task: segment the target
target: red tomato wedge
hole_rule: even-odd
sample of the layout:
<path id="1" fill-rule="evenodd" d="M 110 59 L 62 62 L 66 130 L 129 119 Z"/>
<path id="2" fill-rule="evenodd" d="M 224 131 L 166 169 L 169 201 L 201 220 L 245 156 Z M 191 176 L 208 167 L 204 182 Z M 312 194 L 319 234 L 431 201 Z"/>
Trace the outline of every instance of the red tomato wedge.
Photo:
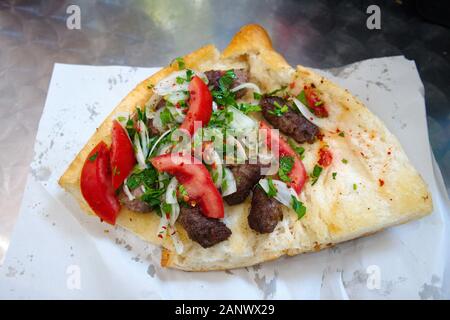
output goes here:
<path id="1" fill-rule="evenodd" d="M 316 116 L 321 118 L 328 117 L 328 111 L 327 111 L 323 102 L 318 96 L 317 94 L 312 87 L 304 86 L 304 90 L 306 99 L 310 108 Z"/>
<path id="2" fill-rule="evenodd" d="M 112 185 L 115 191 L 119 187 L 132 170 L 136 162 L 133 146 L 130 140 L 126 131 L 116 119 L 113 122 L 112 134 L 111 155 L 112 181 Z"/>
<path id="3" fill-rule="evenodd" d="M 84 198 L 91 208 L 101 220 L 113 225 L 115 224 L 116 218 L 120 210 L 120 203 L 115 195 L 111 180 L 110 154 L 107 145 L 102 141 L 91 151 L 86 159 L 81 172 L 80 183 L 81 192 Z"/>
<path id="4" fill-rule="evenodd" d="M 197 121 L 201 122 L 201 126 L 206 126 L 211 118 L 212 110 L 212 97 L 207 85 L 197 76 L 194 76 L 189 84 L 188 91 L 189 89 L 190 98 L 188 102 L 189 108 L 187 112 L 186 116 L 183 122 L 180 127 L 180 129 L 184 129 L 188 131 L 190 135 L 193 135 L 195 131 L 194 123 Z"/>
<path id="5" fill-rule="evenodd" d="M 158 171 L 166 172 L 176 177 L 179 182 L 184 186 L 189 196 L 190 201 L 194 200 L 200 205 L 203 215 L 210 218 L 224 218 L 224 206 L 222 198 L 219 192 L 215 186 L 207 169 L 203 164 L 194 163 L 194 159 L 191 155 L 171 154 L 166 154 L 152 158 L 151 162 Z"/>
<path id="6" fill-rule="evenodd" d="M 294 189 L 299 195 L 303 186 L 307 179 L 307 175 L 303 164 L 301 160 L 296 153 L 283 138 L 276 136 L 272 134 L 272 128 L 263 121 L 261 121 L 258 128 L 267 130 L 266 138 L 266 142 L 269 149 L 271 148 L 272 138 L 275 143 L 278 142 L 279 148 L 279 157 L 285 156 L 289 156 L 294 158 L 294 164 L 291 171 L 288 175 L 291 181 L 288 185 L 294 188 Z"/>

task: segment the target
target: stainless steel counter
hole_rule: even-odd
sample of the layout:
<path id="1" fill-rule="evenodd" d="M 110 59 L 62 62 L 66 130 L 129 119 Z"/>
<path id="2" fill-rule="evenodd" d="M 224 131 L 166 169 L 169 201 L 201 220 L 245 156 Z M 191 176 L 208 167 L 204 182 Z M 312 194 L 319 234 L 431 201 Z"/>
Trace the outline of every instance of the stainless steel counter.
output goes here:
<path id="1" fill-rule="evenodd" d="M 33 156 L 33 145 L 54 62 L 102 65 L 162 66 L 174 58 L 208 43 L 214 43 L 220 48 L 224 48 L 233 34 L 244 24 L 255 22 L 262 24 L 271 34 L 275 47 L 285 56 L 289 63 L 321 68 L 330 68 L 369 58 L 402 54 L 416 62 L 425 86 L 430 142 L 446 182 L 450 187 L 450 29 L 422 21 L 410 1 L 393 1 L 381 6 L 381 30 L 368 30 L 366 26 L 366 10 L 372 1 L 265 1 L 257 0 L 221 1 L 194 0 L 138 1 L 110 0 L 84 1 L 61 1 L 1 0 L 0 8 L 0 200 L 0 261 L 9 243 L 10 234 L 17 216 L 30 161 Z M 68 30 L 66 23 L 68 16 L 66 9 L 71 3 L 80 7 L 81 29 Z"/>

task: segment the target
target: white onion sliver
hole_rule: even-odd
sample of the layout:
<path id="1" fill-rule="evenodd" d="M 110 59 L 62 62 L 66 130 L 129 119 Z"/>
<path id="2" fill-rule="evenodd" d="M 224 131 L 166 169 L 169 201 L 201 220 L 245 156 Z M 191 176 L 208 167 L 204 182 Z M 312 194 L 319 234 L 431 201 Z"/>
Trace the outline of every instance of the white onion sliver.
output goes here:
<path id="1" fill-rule="evenodd" d="M 154 117 L 155 113 L 155 108 L 158 103 L 162 97 L 155 93 L 154 93 L 146 103 L 145 106 L 145 112 L 147 119 L 151 119 Z"/>
<path id="2" fill-rule="evenodd" d="M 213 173 L 213 175 L 216 175 L 216 179 L 214 183 L 217 188 L 221 188 L 220 187 L 222 183 L 223 175 L 222 163 L 221 158 L 211 145 L 210 147 L 205 150 L 205 155 L 209 161 L 206 163 L 211 162 L 209 163 L 214 164 L 214 168 L 212 169 Z"/>
<path id="3" fill-rule="evenodd" d="M 153 91 L 159 95 L 164 96 L 171 93 L 179 91 L 188 91 L 189 83 L 185 81 L 181 84 L 176 81 L 178 77 L 186 79 L 187 75 L 186 74 L 187 70 L 181 70 L 172 73 L 167 77 L 158 82 L 154 87 Z M 202 79 L 207 85 L 208 79 L 205 74 L 201 72 L 193 71 L 194 75 L 196 75 Z"/>
<path id="4" fill-rule="evenodd" d="M 180 207 L 178 203 L 176 202 L 172 204 L 171 205 L 171 209 L 170 222 L 169 220 L 170 225 L 174 227 L 175 225 L 176 220 L 178 219 L 180 212 Z"/>
<path id="5" fill-rule="evenodd" d="M 152 121 L 153 126 L 159 131 L 163 131 L 165 129 L 160 116 L 161 112 L 165 109 L 163 108 L 159 108 L 155 113 Z"/>
<path id="6" fill-rule="evenodd" d="M 230 90 L 231 92 L 235 92 L 240 90 L 243 89 L 252 89 L 253 91 L 258 93 L 261 94 L 261 90 L 260 89 L 256 84 L 249 82 L 245 83 L 243 83 L 235 87 Z"/>
<path id="7" fill-rule="evenodd" d="M 227 135 L 227 142 L 230 141 L 234 148 L 235 145 L 236 147 L 237 158 L 239 161 L 243 161 L 247 160 L 247 155 L 245 149 L 242 145 L 240 141 L 235 138 L 235 137 L 231 135 Z M 234 151 L 233 149 L 233 153 L 234 155 Z M 228 143 L 227 146 L 228 148 Z"/>
<path id="8" fill-rule="evenodd" d="M 184 246 L 178 235 L 178 233 L 175 228 L 174 226 L 173 228 L 175 233 L 171 234 L 171 238 L 173 242 L 175 249 L 175 250 L 177 253 L 178 254 L 182 254 L 184 250 Z"/>
<path id="9" fill-rule="evenodd" d="M 183 101 L 187 99 L 188 98 L 188 94 L 184 91 L 176 91 L 166 96 L 165 99 L 166 100 L 175 105 L 176 104 L 180 101 Z"/>
<path id="10" fill-rule="evenodd" d="M 174 204 L 177 203 L 176 189 L 178 185 L 178 182 L 176 178 L 174 176 L 169 183 L 167 187 L 165 195 L 165 199 L 166 203 L 170 204 Z"/>
<path id="11" fill-rule="evenodd" d="M 237 191 L 237 187 L 235 178 L 231 170 L 227 168 L 225 168 L 224 171 L 225 171 L 224 180 L 226 182 L 226 186 L 225 190 L 222 190 L 222 195 L 225 196 L 226 196 L 233 193 Z"/>
<path id="12" fill-rule="evenodd" d="M 165 136 L 171 132 L 171 130 L 168 130 L 164 132 L 157 140 L 153 145 L 150 150 L 149 153 L 150 156 L 154 151 L 157 146 Z"/>
<path id="13" fill-rule="evenodd" d="M 145 161 L 145 159 L 138 135 L 135 135 L 134 137 L 134 141 L 133 141 L 135 148 L 135 154 L 137 159 L 138 165 L 140 169 L 144 169 L 147 167 Z"/>
<path id="14" fill-rule="evenodd" d="M 218 110 L 218 107 L 215 101 L 213 101 L 212 104 L 212 108 L 214 112 Z"/>
<path id="15" fill-rule="evenodd" d="M 292 196 L 293 196 L 298 199 L 298 196 L 294 189 L 289 187 L 283 182 L 279 180 L 272 180 L 273 185 L 277 190 L 277 194 L 273 197 L 283 204 L 288 207 L 292 207 Z M 259 181 L 259 183 L 266 193 L 270 192 L 269 191 L 269 184 L 267 179 L 264 178 Z"/>
<path id="16" fill-rule="evenodd" d="M 123 185 L 123 190 L 125 194 L 131 202 L 132 201 L 136 198 L 134 196 L 129 189 L 127 185 L 127 179 L 125 179 Z"/>
<path id="17" fill-rule="evenodd" d="M 233 107 L 229 106 L 227 110 L 233 114 L 233 119 L 230 123 L 230 127 L 234 129 L 242 129 L 253 128 L 257 125 L 256 121 L 249 117 L 239 110 Z"/>
<path id="18" fill-rule="evenodd" d="M 174 118 L 177 123 L 182 123 L 184 120 L 186 116 L 182 111 L 180 108 L 172 107 L 167 107 L 167 108 L 171 114 Z"/>
<path id="19" fill-rule="evenodd" d="M 302 115 L 309 121 L 320 128 L 324 128 L 325 126 L 325 120 L 319 118 L 309 111 L 310 110 L 297 99 L 298 98 L 293 97 L 292 99 L 294 103 Z"/>
<path id="20" fill-rule="evenodd" d="M 140 138 L 142 150 L 145 158 L 148 156 L 149 148 L 149 135 L 147 127 L 142 120 L 139 120 L 138 122 Z"/>

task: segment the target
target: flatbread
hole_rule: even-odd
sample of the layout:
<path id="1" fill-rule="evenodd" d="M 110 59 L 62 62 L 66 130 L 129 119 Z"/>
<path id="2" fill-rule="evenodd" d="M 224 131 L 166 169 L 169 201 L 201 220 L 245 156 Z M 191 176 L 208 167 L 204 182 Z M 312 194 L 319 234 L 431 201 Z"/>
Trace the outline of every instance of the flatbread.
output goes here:
<path id="1" fill-rule="evenodd" d="M 153 213 L 141 214 L 122 208 L 116 223 L 149 242 L 162 246 L 161 264 L 166 267 L 192 271 L 221 270 L 248 266 L 285 256 L 320 250 L 341 242 L 368 235 L 386 228 L 425 216 L 432 211 L 432 199 L 423 180 L 410 163 L 398 141 L 375 115 L 345 89 L 341 88 L 307 68 L 298 65 L 295 70 L 272 47 L 271 41 L 265 30 L 257 25 L 246 25 L 236 34 L 226 49 L 221 53 L 212 45 L 207 45 L 184 57 L 186 67 L 200 71 L 215 69 L 248 68 L 250 75 L 250 80 L 258 85 L 266 92 L 294 82 L 294 90 L 300 90 L 304 85 L 313 83 L 321 93 L 321 97 L 328 106 L 329 115 L 323 139 L 311 144 L 302 145 L 306 149 L 304 163 L 307 172 L 311 172 L 318 159 L 318 149 L 327 143 L 333 154 L 333 163 L 324 169 L 317 184 L 306 183 L 300 197 L 307 208 L 306 214 L 300 221 L 291 209 L 283 207 L 284 217 L 271 234 L 259 234 L 249 228 L 247 218 L 250 207 L 250 198 L 238 206 L 225 206 L 224 222 L 232 231 L 231 238 L 205 250 L 197 243 L 190 240 L 181 226 L 177 225 L 185 250 L 181 255 L 175 253 L 171 240 L 161 240 L 156 235 L 160 217 Z M 173 63 L 142 82 L 128 94 L 99 127 L 73 161 L 59 181 L 60 185 L 75 197 L 84 211 L 89 214 L 94 214 L 80 194 L 80 174 L 85 159 L 94 146 L 102 140 L 109 144 L 111 140 L 110 134 L 113 117 L 124 112 L 131 113 L 138 106 L 143 106 L 153 94 L 148 86 L 156 83 L 177 69 Z M 343 138 L 337 132 L 346 132 Z M 333 172 L 337 173 L 333 179 Z"/>

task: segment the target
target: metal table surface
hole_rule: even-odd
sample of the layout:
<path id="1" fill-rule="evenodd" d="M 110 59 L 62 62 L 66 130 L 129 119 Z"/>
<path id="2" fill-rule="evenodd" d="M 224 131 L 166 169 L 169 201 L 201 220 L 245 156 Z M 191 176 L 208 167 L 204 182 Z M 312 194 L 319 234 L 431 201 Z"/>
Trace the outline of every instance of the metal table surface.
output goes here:
<path id="1" fill-rule="evenodd" d="M 369 58 L 402 54 L 415 60 L 424 83 L 430 139 L 431 144 L 449 190 L 450 182 L 450 58 L 450 29 L 427 22 L 415 11 L 415 2 L 403 0 L 381 2 L 377 1 L 273 1 L 251 0 L 221 1 L 195 0 L 127 1 L 123 0 L 67 1 L 0 0 L 0 200 L 0 262 L 8 246 L 10 234 L 17 216 L 29 166 L 33 155 L 33 146 L 40 116 L 42 111 L 54 62 L 99 65 L 162 66 L 174 58 L 208 43 L 213 43 L 223 49 L 234 33 L 244 24 L 255 22 L 262 24 L 271 34 L 275 47 L 283 54 L 291 65 L 299 64 L 319 68 L 330 68 Z M 366 8 L 374 2 L 381 6 L 381 30 L 368 30 Z M 68 30 L 66 23 L 68 16 L 66 9 L 71 3 L 80 7 L 81 29 Z"/>

